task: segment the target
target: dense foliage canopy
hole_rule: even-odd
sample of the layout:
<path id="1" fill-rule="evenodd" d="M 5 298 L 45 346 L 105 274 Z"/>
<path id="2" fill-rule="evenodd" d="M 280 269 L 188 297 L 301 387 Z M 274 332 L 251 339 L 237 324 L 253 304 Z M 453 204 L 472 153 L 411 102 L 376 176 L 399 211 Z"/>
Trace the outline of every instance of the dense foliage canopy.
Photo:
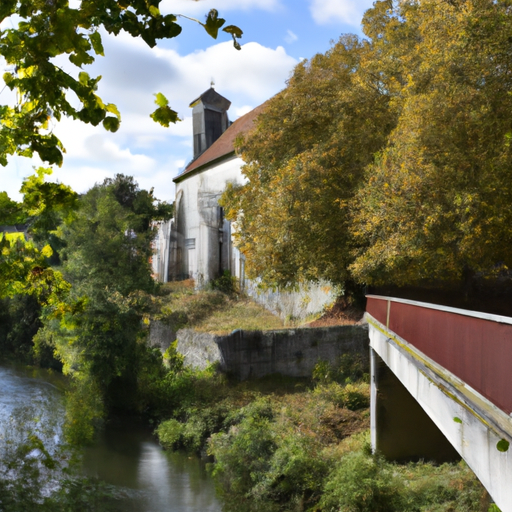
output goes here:
<path id="1" fill-rule="evenodd" d="M 96 185 L 80 198 L 73 222 L 61 226 L 58 231 L 64 246 L 61 251 L 63 275 L 72 288 L 59 303 L 44 308 L 44 326 L 35 337 L 38 345 L 51 345 L 58 359 L 64 364 L 64 372 L 73 375 L 80 381 L 87 382 L 87 394 L 92 395 L 95 388 L 99 397 L 110 398 L 115 394 L 119 407 L 133 399 L 137 389 L 137 375 L 139 367 L 144 361 L 146 346 L 142 343 L 144 310 L 147 306 L 147 294 L 154 291 L 156 284 L 152 277 L 150 263 L 154 233 L 153 221 L 171 217 L 172 206 L 154 201 L 151 191 L 141 190 L 131 177 L 118 175 L 113 179 L 107 179 L 101 184 Z M 116 395 L 118 387 L 123 387 L 123 394 Z"/>
<path id="2" fill-rule="evenodd" d="M 309 279 L 327 279 L 334 282 L 387 283 L 410 283 L 428 279 L 456 279 L 477 272 L 495 272 L 512 266 L 511 219 L 512 182 L 510 176 L 512 125 L 512 38 L 511 2 L 507 0 L 409 0 L 403 1 L 379 0 L 364 14 L 363 25 L 366 39 L 345 35 L 326 53 L 298 65 L 285 90 L 273 97 L 257 120 L 255 129 L 238 144 L 248 181 L 243 187 L 229 187 L 223 198 L 230 218 L 236 221 L 240 249 L 246 254 L 252 276 L 260 276 L 267 285 L 290 285 Z"/>

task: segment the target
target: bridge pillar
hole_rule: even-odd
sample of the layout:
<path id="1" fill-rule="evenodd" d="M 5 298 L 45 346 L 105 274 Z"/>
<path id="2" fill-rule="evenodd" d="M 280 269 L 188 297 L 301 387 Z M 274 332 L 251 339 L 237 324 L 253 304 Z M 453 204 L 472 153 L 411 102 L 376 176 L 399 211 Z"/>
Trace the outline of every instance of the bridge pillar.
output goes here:
<path id="1" fill-rule="evenodd" d="M 378 354 L 371 348 L 371 439 L 373 448 L 389 459 L 399 461 L 417 461 L 422 459 L 439 463 L 455 461 L 461 458 L 456 450 L 415 399 Z"/>

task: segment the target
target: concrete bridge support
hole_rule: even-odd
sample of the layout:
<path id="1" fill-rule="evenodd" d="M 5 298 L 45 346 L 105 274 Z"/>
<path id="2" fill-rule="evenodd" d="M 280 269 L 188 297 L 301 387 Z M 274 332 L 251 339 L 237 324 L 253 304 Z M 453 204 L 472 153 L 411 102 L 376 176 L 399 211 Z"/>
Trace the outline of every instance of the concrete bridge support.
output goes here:
<path id="1" fill-rule="evenodd" d="M 486 488 L 502 512 L 512 512 L 512 446 L 512 418 L 472 388 L 372 317 L 367 315 L 372 358 L 372 446 L 392 460 L 419 459 L 442 461 L 453 460 L 459 454 L 468 464 Z"/>
<path id="2" fill-rule="evenodd" d="M 440 463 L 460 460 L 460 456 L 437 426 L 393 372 L 373 349 L 371 349 L 371 384 L 372 388 L 371 413 L 371 427 L 372 447 L 389 459 L 399 461 L 434 461 Z"/>

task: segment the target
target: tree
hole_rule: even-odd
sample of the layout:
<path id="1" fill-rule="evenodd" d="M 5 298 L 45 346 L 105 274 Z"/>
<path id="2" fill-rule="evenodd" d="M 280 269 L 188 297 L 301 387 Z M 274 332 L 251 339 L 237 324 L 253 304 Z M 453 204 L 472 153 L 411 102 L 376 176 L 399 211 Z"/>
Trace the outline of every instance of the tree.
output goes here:
<path id="1" fill-rule="evenodd" d="M 20 294 L 33 295 L 42 303 L 58 303 L 62 294 L 68 293 L 69 285 L 63 278 L 60 271 L 50 266 L 59 260 L 57 251 L 63 243 L 56 235 L 56 229 L 62 222 L 71 220 L 77 205 L 77 194 L 68 187 L 59 183 L 45 183 L 45 175 L 51 174 L 51 170 L 40 168 L 36 174 L 25 179 L 22 185 L 23 200 L 20 204 L 11 200 L 5 192 L 0 193 L 0 225 L 25 224 L 30 239 L 21 238 L 11 239 L 0 234 L 0 298 L 11 297 Z"/>
<path id="2" fill-rule="evenodd" d="M 88 440 L 93 433 L 92 420 L 102 416 L 105 407 L 133 408 L 137 402 L 138 379 L 150 366 L 161 367 L 161 357 L 156 360 L 145 343 L 144 316 L 150 300 L 149 294 L 155 291 L 156 284 L 151 275 L 150 260 L 154 235 L 153 220 L 168 219 L 172 214 L 172 206 L 155 201 L 151 191 L 141 190 L 131 176 L 118 175 L 113 179 L 107 179 L 101 184 L 97 184 L 79 199 L 79 205 L 72 222 L 60 226 L 58 233 L 63 242 L 62 255 L 62 275 L 70 285 L 69 291 L 59 302 L 45 305 L 42 316 L 43 326 L 35 337 L 37 352 L 49 345 L 63 365 L 63 371 L 73 377 L 73 391 L 69 396 L 68 423 L 72 428 L 67 432 L 73 443 Z"/>
<path id="3" fill-rule="evenodd" d="M 509 175 L 511 157 L 512 53 L 510 2 L 478 0 L 412 0 L 402 1 L 380 0 L 364 14 L 363 23 L 366 41 L 346 35 L 326 54 L 299 65 L 285 90 L 269 101 L 254 130 L 239 145 L 248 182 L 240 188 L 230 187 L 224 197 L 229 217 L 236 221 L 240 248 L 247 256 L 251 277 L 261 276 L 264 283 L 281 286 L 323 278 L 336 283 L 404 284 L 430 280 L 465 280 L 476 273 L 495 274 L 512 266 L 512 214 L 510 209 L 512 186 Z"/>
<path id="4" fill-rule="evenodd" d="M 134 37 L 140 37 L 151 47 L 155 47 L 157 39 L 176 38 L 182 31 L 175 14 L 162 14 L 158 8 L 162 0 L 81 0 L 79 8 L 71 8 L 67 0 L 3 0 L 0 4 L 0 24 L 10 17 L 17 26 L 0 30 L 0 54 L 13 69 L 2 76 L 6 86 L 17 93 L 16 106 L 0 105 L 0 164 L 7 165 L 7 155 L 17 154 L 29 157 L 37 153 L 42 160 L 51 164 L 62 165 L 64 147 L 48 127 L 49 118 L 60 120 L 63 115 L 94 125 L 102 123 L 105 129 L 114 132 L 118 129 L 121 117 L 115 105 L 105 104 L 96 93 L 97 85 L 101 77 L 92 78 L 81 68 L 95 61 L 95 56 L 104 54 L 100 32 L 103 30 L 110 34 L 117 34 L 124 30 Z M 220 29 L 232 35 L 235 47 L 241 49 L 236 39 L 242 37 L 242 30 L 232 25 L 222 28 L 225 22 L 213 8 L 208 14 L 204 23 L 198 21 L 212 37 L 216 38 Z M 153 119 L 165 126 L 178 120 L 177 114 L 169 107 L 167 99 L 160 93 L 156 97 L 157 108 L 152 115 Z M 55 60 L 60 56 L 68 56 L 69 60 L 77 69 L 77 76 L 73 76 L 59 67 Z M 74 93 L 80 102 L 77 108 L 69 102 L 69 93 Z"/>
<path id="5" fill-rule="evenodd" d="M 350 202 L 362 178 L 364 169 L 373 160 L 373 154 L 383 147 L 397 117 L 390 103 L 392 96 L 382 78 L 372 73 L 368 66 L 374 54 L 372 43 L 350 35 L 342 37 L 325 55 L 318 55 L 298 65 L 285 90 L 269 100 L 256 122 L 255 129 L 238 142 L 238 148 L 246 164 L 242 170 L 248 180 L 241 188 L 229 187 L 223 198 L 229 219 L 236 221 L 236 235 L 240 249 L 247 257 L 250 277 L 259 277 L 267 285 L 285 287 L 307 280 L 326 279 L 334 283 L 349 285 L 350 277 L 346 270 L 351 261 L 353 247 L 350 231 Z"/>
<path id="6" fill-rule="evenodd" d="M 467 0 L 454 2 L 424 0 L 420 2 L 400 2 L 394 9 L 394 15 L 418 43 L 410 48 L 409 58 L 421 64 L 408 69 L 407 79 L 400 91 L 401 113 L 396 129 L 391 134 L 385 149 L 367 169 L 365 181 L 356 197 L 353 231 L 359 246 L 351 270 L 358 280 L 378 284 L 387 283 L 404 284 L 427 280 L 458 280 L 478 272 L 492 273 L 512 266 L 512 214 L 509 206 L 512 200 L 512 185 L 510 178 L 512 123 L 510 117 L 512 102 L 511 78 L 512 56 L 510 1 Z M 391 25 L 385 31 L 395 30 Z"/>
<path id="7" fill-rule="evenodd" d="M 141 326 L 144 295 L 155 290 L 155 283 L 151 274 L 150 262 L 154 232 L 152 220 L 170 217 L 172 210 L 169 205 L 156 202 L 151 192 L 141 190 L 131 177 L 118 175 L 113 179 L 106 179 L 103 184 L 94 186 L 80 200 L 80 205 L 73 222 L 60 228 L 60 234 L 65 244 L 62 254 L 63 260 L 63 274 L 72 287 L 64 302 L 53 307 L 47 307 L 45 312 L 46 322 L 45 331 L 39 335 L 39 342 L 44 340 L 53 346 L 67 373 L 92 376 L 97 382 L 101 390 L 105 393 L 113 379 L 133 370 L 130 366 Z"/>

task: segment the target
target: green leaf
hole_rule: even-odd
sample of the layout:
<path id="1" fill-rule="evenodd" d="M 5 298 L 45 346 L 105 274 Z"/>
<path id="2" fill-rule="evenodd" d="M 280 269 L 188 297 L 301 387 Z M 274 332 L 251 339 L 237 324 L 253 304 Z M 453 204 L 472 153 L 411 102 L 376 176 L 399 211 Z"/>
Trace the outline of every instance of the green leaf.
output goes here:
<path id="1" fill-rule="evenodd" d="M 111 103 L 110 103 L 105 106 L 105 110 L 113 114 L 119 119 L 121 119 L 121 116 L 119 111 L 116 105 Z"/>
<path id="2" fill-rule="evenodd" d="M 454 417 L 453 420 L 454 422 L 462 424 L 462 420 L 460 418 L 456 417 Z"/>
<path id="3" fill-rule="evenodd" d="M 51 164 L 55 164 L 60 167 L 63 161 L 63 157 L 61 149 L 59 149 L 59 142 L 57 138 L 53 135 L 49 137 L 40 137 L 32 143 L 32 147 L 33 151 L 37 152 L 42 160 Z"/>
<path id="4" fill-rule="evenodd" d="M 105 129 L 109 131 L 114 133 L 115 132 L 119 129 L 120 124 L 120 120 L 116 117 L 112 117 L 108 116 L 103 121 L 103 125 Z"/>
<path id="5" fill-rule="evenodd" d="M 85 64 L 91 64 L 94 62 L 94 58 L 85 51 L 80 51 L 80 50 L 74 53 L 73 53 L 69 56 L 69 60 L 78 67 L 80 67 Z"/>
<path id="6" fill-rule="evenodd" d="M 9 84 L 15 80 L 15 78 L 11 73 L 7 72 L 3 74 L 3 79 L 6 85 L 10 88 L 13 86 L 9 85 Z"/>
<path id="7" fill-rule="evenodd" d="M 93 32 L 89 37 L 92 46 L 96 54 L 99 55 L 104 56 L 104 49 L 102 44 L 101 35 L 97 32 Z"/>
<path id="8" fill-rule="evenodd" d="M 79 83 L 85 86 L 87 86 L 90 78 L 89 74 L 83 71 L 79 73 Z"/>
<path id="9" fill-rule="evenodd" d="M 160 107 L 153 112 L 150 116 L 153 120 L 165 127 L 169 127 L 170 123 L 175 123 L 180 120 L 176 112 L 167 106 L 163 106 L 165 107 Z"/>
<path id="10" fill-rule="evenodd" d="M 223 31 L 233 35 L 234 37 L 238 38 L 242 38 L 243 32 L 239 27 L 232 25 L 226 26 L 228 27 L 223 28 Z"/>
<path id="11" fill-rule="evenodd" d="M 152 16 L 156 18 L 160 16 L 161 15 L 160 11 L 156 6 L 150 5 L 149 7 L 149 11 Z"/>
<path id="12" fill-rule="evenodd" d="M 243 34 L 242 30 L 239 27 L 232 25 L 229 26 L 224 28 L 223 31 L 231 34 L 233 39 L 233 43 L 236 50 L 241 50 L 241 46 L 237 40 L 237 38 L 241 38 Z"/>
<path id="13" fill-rule="evenodd" d="M 166 97 L 161 93 L 156 93 L 155 96 L 156 97 L 155 102 L 159 107 L 165 107 L 168 105 L 168 101 Z"/>
<path id="14" fill-rule="evenodd" d="M 217 38 L 219 29 L 224 25 L 225 21 L 223 18 L 218 18 L 218 11 L 215 9 L 211 9 L 207 16 L 206 23 L 202 24 L 207 32 L 211 37 L 215 39 Z"/>

